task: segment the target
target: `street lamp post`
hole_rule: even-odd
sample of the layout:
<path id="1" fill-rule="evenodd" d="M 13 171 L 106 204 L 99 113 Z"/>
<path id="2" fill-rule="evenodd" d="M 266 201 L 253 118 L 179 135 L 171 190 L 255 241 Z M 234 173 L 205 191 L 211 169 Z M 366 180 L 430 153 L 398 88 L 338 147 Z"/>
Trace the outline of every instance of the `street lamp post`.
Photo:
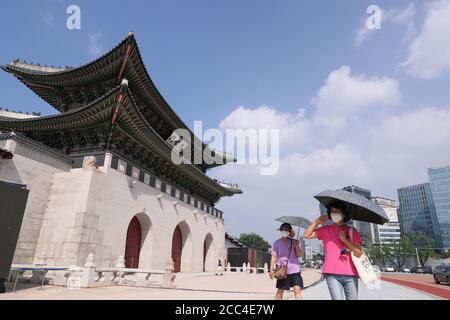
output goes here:
<path id="1" fill-rule="evenodd" d="M 415 247 L 416 252 L 417 262 L 418 266 L 421 267 L 421 265 L 419 257 L 418 249 L 419 248 Z"/>

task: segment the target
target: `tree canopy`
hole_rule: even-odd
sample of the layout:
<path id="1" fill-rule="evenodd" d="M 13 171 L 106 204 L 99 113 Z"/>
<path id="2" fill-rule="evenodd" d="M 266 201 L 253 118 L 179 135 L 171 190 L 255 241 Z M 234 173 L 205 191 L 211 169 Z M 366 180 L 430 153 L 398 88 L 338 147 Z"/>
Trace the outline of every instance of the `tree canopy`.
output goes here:
<path id="1" fill-rule="evenodd" d="M 435 240 L 431 237 L 424 233 L 420 231 L 415 231 L 407 234 L 406 236 L 417 250 L 421 266 L 424 265 L 428 258 L 435 255 Z"/>
<path id="2" fill-rule="evenodd" d="M 253 232 L 251 233 L 242 233 L 238 239 L 238 241 L 248 247 L 264 251 L 266 251 L 270 248 L 270 244 L 259 235 Z"/>

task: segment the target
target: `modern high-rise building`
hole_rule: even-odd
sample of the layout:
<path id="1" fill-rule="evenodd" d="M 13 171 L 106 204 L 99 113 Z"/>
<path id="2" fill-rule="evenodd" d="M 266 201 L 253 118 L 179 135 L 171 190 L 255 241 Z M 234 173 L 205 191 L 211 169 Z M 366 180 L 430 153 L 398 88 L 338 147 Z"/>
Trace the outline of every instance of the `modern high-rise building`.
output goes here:
<path id="1" fill-rule="evenodd" d="M 390 199 L 382 197 L 375 197 L 371 199 L 376 203 L 381 206 L 386 213 L 389 219 L 389 221 L 383 225 L 371 224 L 372 230 L 372 236 L 373 242 L 384 245 L 388 245 L 395 241 L 399 241 L 401 235 L 400 228 L 400 224 L 398 218 L 398 208 L 395 200 Z"/>
<path id="2" fill-rule="evenodd" d="M 429 183 L 424 183 L 411 186 L 399 188 L 398 190 L 399 206 L 399 218 L 401 233 L 406 234 L 416 231 L 420 231 L 435 239 L 437 246 L 441 245 L 440 232 L 437 220 L 436 211 L 430 185 Z"/>
<path id="3" fill-rule="evenodd" d="M 436 217 L 440 235 L 440 245 L 445 248 L 450 248 L 450 164 L 445 165 L 435 166 L 428 168 L 428 176 L 429 176 L 431 192 L 435 207 Z"/>
<path id="4" fill-rule="evenodd" d="M 353 221 L 353 225 L 360 233 L 362 238 L 363 244 L 366 244 L 373 243 L 371 223 L 367 222 L 359 221 L 355 220 Z M 367 189 L 361 188 L 357 186 L 351 185 L 353 186 L 348 186 L 343 188 L 343 190 L 364 196 L 365 197 L 370 200 L 372 197 L 371 192 L 372 191 Z"/>

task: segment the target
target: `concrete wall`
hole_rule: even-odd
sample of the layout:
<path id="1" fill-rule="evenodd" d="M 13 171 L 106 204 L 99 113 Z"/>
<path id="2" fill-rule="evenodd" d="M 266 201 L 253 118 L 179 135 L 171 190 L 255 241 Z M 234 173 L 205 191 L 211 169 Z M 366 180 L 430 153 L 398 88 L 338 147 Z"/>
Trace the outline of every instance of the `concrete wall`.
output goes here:
<path id="1" fill-rule="evenodd" d="M 174 207 L 176 199 L 164 193 L 159 200 L 157 196 L 161 192 L 138 181 L 134 187 L 130 187 L 131 178 L 107 166 L 107 161 L 106 166 L 99 169 L 73 169 L 68 173 L 54 173 L 53 179 L 41 234 L 39 239 L 38 252 L 47 252 L 49 264 L 64 265 L 82 265 L 90 252 L 95 253 L 96 265 L 106 267 L 115 266 L 120 256 L 124 256 L 127 230 L 131 219 L 136 215 L 140 222 L 142 231 L 142 238 L 139 268 L 149 268 L 162 269 L 171 255 L 173 231 L 179 224 L 183 237 L 183 250 L 181 271 L 190 272 L 203 272 L 203 249 L 205 239 L 209 233 L 206 271 L 215 271 L 217 267 L 217 258 L 224 258 L 224 226 L 222 220 L 218 220 L 212 215 L 194 214 L 195 208 L 181 201 Z"/>
<path id="2" fill-rule="evenodd" d="M 30 191 L 24 215 L 24 217 L 14 258 L 13 263 L 17 264 L 21 263 L 26 264 L 33 262 L 35 255 L 36 244 L 38 240 L 45 210 L 53 174 L 57 172 L 62 172 L 62 170 L 50 166 L 30 159 L 14 153 L 14 158 L 10 160 L 0 160 L 0 180 L 21 184 L 25 184 Z"/>
<path id="3" fill-rule="evenodd" d="M 206 271 L 216 271 L 218 258 L 226 258 L 223 221 L 184 202 L 174 198 L 138 181 L 130 188 L 132 179 L 120 172 L 110 168 L 111 157 L 105 162 L 105 166 L 98 169 L 71 169 L 72 165 L 71 160 L 42 145 L 23 137 L 13 136 L 5 139 L 2 135 L 1 143 L 14 154 L 13 160 L 0 160 L 0 180 L 27 185 L 30 191 L 13 263 L 18 264 L 28 264 L 40 262 L 45 255 L 48 265 L 83 265 L 87 256 L 92 251 L 95 255 L 97 267 L 115 266 L 120 256 L 125 256 L 125 245 L 128 226 L 133 217 L 137 216 L 141 226 L 142 238 L 139 268 L 162 269 L 171 255 L 172 239 L 175 228 L 179 225 L 183 235 L 183 250 L 181 271 L 192 272 L 203 272 L 203 251 L 205 239 L 208 235 L 207 246 Z"/>

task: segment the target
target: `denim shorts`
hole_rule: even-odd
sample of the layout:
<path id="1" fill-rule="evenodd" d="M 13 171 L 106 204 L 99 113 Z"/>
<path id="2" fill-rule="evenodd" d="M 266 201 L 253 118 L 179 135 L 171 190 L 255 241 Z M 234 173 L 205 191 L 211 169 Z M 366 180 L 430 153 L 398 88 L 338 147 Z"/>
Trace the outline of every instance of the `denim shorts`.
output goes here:
<path id="1" fill-rule="evenodd" d="M 289 274 L 288 274 L 286 279 L 277 279 L 276 284 L 276 288 L 279 289 L 286 290 L 290 290 L 291 287 L 298 286 L 301 288 L 304 288 L 303 281 L 300 271 L 299 273 Z"/>
<path id="2" fill-rule="evenodd" d="M 332 300 L 358 300 L 358 277 L 356 276 L 343 275 L 329 274 L 324 274 L 329 289 L 330 295 Z"/>

